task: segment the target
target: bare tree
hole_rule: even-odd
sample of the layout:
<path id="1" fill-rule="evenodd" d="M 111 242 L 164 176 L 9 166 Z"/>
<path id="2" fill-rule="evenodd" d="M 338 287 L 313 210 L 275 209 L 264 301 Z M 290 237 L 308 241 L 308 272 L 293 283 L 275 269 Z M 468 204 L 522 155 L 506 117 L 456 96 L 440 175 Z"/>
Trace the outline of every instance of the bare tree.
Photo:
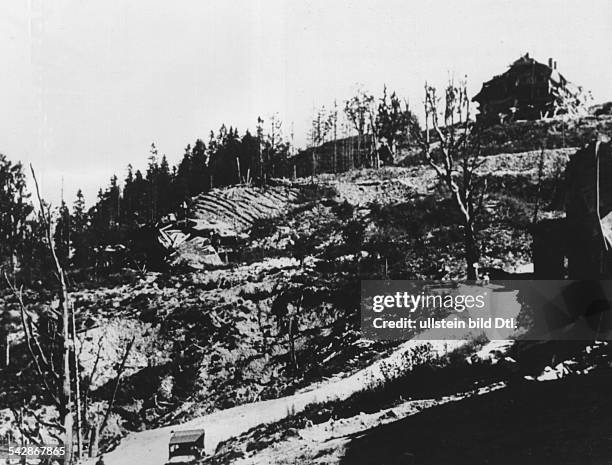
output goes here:
<path id="1" fill-rule="evenodd" d="M 317 174 L 317 148 L 324 143 L 330 130 L 329 121 L 325 107 L 323 106 L 316 110 L 312 120 L 310 135 L 311 153 L 311 161 L 312 169 L 311 173 L 313 177 Z"/>
<path id="2" fill-rule="evenodd" d="M 283 128 L 282 121 L 277 113 L 273 113 L 270 117 L 270 128 L 266 138 L 266 148 L 267 154 L 266 158 L 268 167 L 267 170 L 267 178 L 275 177 L 279 177 L 279 170 L 282 165 L 280 158 L 279 158 L 285 143 L 283 133 Z"/>
<path id="3" fill-rule="evenodd" d="M 257 125 L 256 132 L 258 144 L 258 150 L 257 167 L 256 176 L 258 177 L 261 184 L 266 185 L 266 182 L 264 166 L 263 150 L 264 138 L 264 131 L 263 127 L 264 121 L 261 117 L 257 117 Z"/>
<path id="4" fill-rule="evenodd" d="M 354 161 L 352 151 L 353 142 L 351 139 L 351 128 L 350 124 L 346 121 L 341 121 L 342 141 L 342 145 L 341 170 L 348 170 L 354 167 Z"/>
<path id="5" fill-rule="evenodd" d="M 99 440 L 106 427 L 115 402 L 121 378 L 125 370 L 128 358 L 135 341 L 135 335 L 129 341 L 126 346 L 117 371 L 113 385 L 113 392 L 108 404 L 102 421 L 93 425 L 90 431 L 89 452 L 89 456 L 92 457 L 97 456 Z"/>
<path id="6" fill-rule="evenodd" d="M 375 129 L 374 121 L 375 117 L 375 101 L 374 96 L 361 88 L 358 88 L 355 96 L 345 102 L 345 106 L 344 110 L 348 120 L 350 121 L 357 132 L 357 156 L 361 156 L 362 146 L 366 134 Z"/>
<path id="7" fill-rule="evenodd" d="M 304 293 L 299 291 L 299 297 L 295 290 L 288 290 L 277 297 L 272 304 L 271 313 L 276 316 L 281 334 L 285 333 L 287 337 L 290 366 L 294 370 L 298 370 L 298 363 L 295 344 L 296 339 L 299 328 L 299 318 L 304 299 Z"/>
<path id="8" fill-rule="evenodd" d="M 46 241 L 53 259 L 57 278 L 60 284 L 59 301 L 60 312 L 52 310 L 59 321 L 58 325 L 54 327 L 53 339 L 59 339 L 55 346 L 61 349 L 61 366 L 57 366 L 54 359 L 56 354 L 49 352 L 49 347 L 45 347 L 40 335 L 49 331 L 48 320 L 42 319 L 47 322 L 47 328 L 41 329 L 39 321 L 35 322 L 24 301 L 22 287 L 18 287 L 5 273 L 6 280 L 16 299 L 19 306 L 23 328 L 29 353 L 34 363 L 37 372 L 45 389 L 51 400 L 58 408 L 60 424 L 53 424 L 64 432 L 65 451 L 64 464 L 72 464 L 73 425 L 70 357 L 73 345 L 73 335 L 70 330 L 70 318 L 71 310 L 70 299 L 66 282 L 66 277 L 55 250 L 50 209 L 42 200 L 36 176 L 32 166 L 30 166 L 36 189 L 37 197 L 40 209 L 40 217 L 44 227 Z"/>
<path id="9" fill-rule="evenodd" d="M 401 100 L 394 91 L 389 97 L 386 86 L 384 86 L 382 96 L 379 100 L 375 123 L 377 137 L 386 141 L 391 156 L 394 157 L 396 153 L 397 144 L 403 142 L 408 138 L 411 126 L 418 125 L 416 118 L 412 113 L 409 108 L 408 102 Z"/>
<path id="10" fill-rule="evenodd" d="M 72 464 L 73 435 L 72 400 L 70 365 L 70 353 L 74 343 L 70 330 L 70 322 L 71 304 L 67 286 L 65 273 L 57 256 L 54 245 L 50 211 L 44 212 L 44 204 L 41 197 L 38 182 L 33 168 L 30 164 L 31 171 L 35 185 L 38 200 L 45 226 L 46 238 L 49 249 L 52 256 L 60 286 L 60 295 L 59 295 L 62 318 L 62 338 L 63 342 L 62 363 L 62 386 L 60 408 L 60 420 L 63 424 L 65 437 L 65 442 L 66 452 L 64 462 L 66 464 Z"/>
<path id="11" fill-rule="evenodd" d="M 338 115 L 337 102 L 334 100 L 333 110 L 332 108 L 327 116 L 326 125 L 330 133 L 333 140 L 333 148 L 332 171 L 335 174 L 337 170 L 337 154 L 338 122 Z"/>
<path id="12" fill-rule="evenodd" d="M 90 425 L 87 413 L 89 409 L 90 393 L 97 374 L 102 353 L 104 338 L 100 336 L 97 342 L 96 356 L 91 370 L 87 374 L 81 371 L 82 380 L 84 385 L 81 395 L 82 401 L 78 407 L 81 416 L 83 420 L 80 424 L 79 435 L 82 435 L 82 431 L 89 435 L 90 439 L 89 444 L 89 456 L 93 458 L 92 451 L 97 451 L 97 441 L 94 449 L 92 439 L 98 440 L 98 427 Z M 77 365 L 81 359 L 82 353 L 84 346 L 84 339 L 79 338 L 79 351 L 77 355 Z M 81 448 L 79 453 L 82 458 Z"/>
<path id="13" fill-rule="evenodd" d="M 478 134 L 478 127 L 470 118 L 470 103 L 467 93 L 466 81 L 461 81 L 457 86 L 452 80 L 445 89 L 443 98 L 438 96 L 436 88 L 426 84 L 424 105 L 425 115 L 425 127 L 424 134 L 413 121 L 412 128 L 412 135 L 419 144 L 429 165 L 434 169 L 439 180 L 448 190 L 460 216 L 464 239 L 465 256 L 467 267 L 467 279 L 474 280 L 478 278 L 478 262 L 480 258 L 480 249 L 476 238 L 475 219 L 484 193 L 485 185 L 478 182 L 476 171 L 482 163 L 480 155 L 480 146 Z"/>
<path id="14" fill-rule="evenodd" d="M 83 444 L 81 434 L 84 425 L 81 421 L 81 411 L 87 412 L 89 392 L 101 357 L 102 339 L 98 343 L 98 351 L 92 371 L 87 377 L 83 376 L 86 381 L 83 398 L 80 389 L 83 374 L 79 369 L 80 354 L 75 353 L 76 326 L 65 271 L 60 264 L 53 239 L 53 226 L 50 206 L 42 200 L 37 179 L 34 170 L 30 167 L 35 185 L 39 208 L 40 220 L 44 227 L 45 241 L 53 260 L 56 277 L 59 283 L 59 304 L 57 310 L 51 307 L 45 312 L 35 315 L 30 309 L 24 298 L 23 286 L 18 286 L 5 271 L 4 277 L 18 304 L 27 349 L 48 400 L 57 407 L 60 421 L 44 421 L 33 412 L 29 412 L 36 418 L 38 423 L 46 427 L 50 435 L 63 441 L 65 447 L 64 464 L 71 464 L 82 456 Z M 117 383 L 125 368 L 125 362 L 134 341 L 133 339 L 127 347 L 117 374 Z M 114 402 L 114 395 L 108 405 L 105 418 L 99 431 L 103 429 Z M 78 444 L 78 454 L 74 454 L 73 445 L 73 436 L 76 425 Z M 74 400 L 77 404 L 77 424 L 73 425 Z M 75 363 L 73 371 L 70 363 Z M 55 435 L 54 430 L 60 433 Z"/>

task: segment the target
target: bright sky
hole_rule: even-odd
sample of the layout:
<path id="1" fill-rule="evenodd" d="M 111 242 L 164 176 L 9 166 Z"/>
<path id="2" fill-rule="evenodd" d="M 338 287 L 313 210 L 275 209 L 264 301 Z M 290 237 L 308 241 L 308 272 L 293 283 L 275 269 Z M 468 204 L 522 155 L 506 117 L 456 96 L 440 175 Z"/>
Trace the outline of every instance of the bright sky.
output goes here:
<path id="1" fill-rule="evenodd" d="M 384 83 L 409 99 L 414 108 L 420 107 L 425 79 L 442 86 L 450 72 L 459 77 L 467 74 L 473 95 L 490 76 L 503 72 L 509 63 L 526 52 L 544 63 L 552 55 L 567 78 L 591 90 L 596 101 L 612 100 L 612 3 L 608 0 L 448 0 L 444 1 L 370 0 L 245 0 L 239 1 L 95 0 L 7 0 L 0 3 L 0 54 L 3 64 L 0 74 L 0 152 L 15 160 L 34 163 L 43 184 L 43 194 L 57 205 L 63 178 L 66 197 L 71 203 L 78 187 L 83 188 L 89 203 L 114 172 L 123 179 L 127 163 L 144 168 L 151 141 L 174 163 L 180 159 L 184 147 L 225 123 L 241 130 L 254 127 L 258 114 L 265 118 L 278 111 L 288 133 L 293 121 L 297 142 L 303 145 L 313 108 L 348 98 L 358 82 L 378 95 Z"/>

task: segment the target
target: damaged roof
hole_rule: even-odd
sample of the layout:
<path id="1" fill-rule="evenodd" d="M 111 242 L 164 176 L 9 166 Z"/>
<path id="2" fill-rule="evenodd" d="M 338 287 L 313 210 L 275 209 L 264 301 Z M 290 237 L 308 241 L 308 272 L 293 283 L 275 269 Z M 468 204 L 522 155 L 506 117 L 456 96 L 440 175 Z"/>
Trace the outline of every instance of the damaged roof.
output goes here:
<path id="1" fill-rule="evenodd" d="M 472 99 L 472 101 L 479 102 L 492 87 L 496 83 L 500 80 L 510 78 L 514 71 L 523 66 L 532 66 L 544 69 L 549 72 L 549 80 L 556 86 L 564 86 L 569 83 L 564 76 L 556 70 L 556 65 L 552 67 L 546 64 L 540 62 L 529 56 L 529 52 L 512 62 L 504 73 L 496 75 L 488 81 L 484 82 L 481 89 Z"/>

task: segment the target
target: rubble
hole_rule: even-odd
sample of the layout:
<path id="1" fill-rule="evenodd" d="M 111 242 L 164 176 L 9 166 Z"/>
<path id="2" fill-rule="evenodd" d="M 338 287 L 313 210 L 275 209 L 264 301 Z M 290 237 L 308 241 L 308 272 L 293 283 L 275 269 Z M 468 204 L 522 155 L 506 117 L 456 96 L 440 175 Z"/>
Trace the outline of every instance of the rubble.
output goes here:
<path id="1" fill-rule="evenodd" d="M 222 266 L 223 262 L 214 247 L 208 243 L 206 239 L 200 237 L 196 237 L 189 240 L 186 240 L 179 245 L 170 257 L 170 263 L 173 265 L 186 265 L 193 269 L 200 270 L 209 267 Z"/>

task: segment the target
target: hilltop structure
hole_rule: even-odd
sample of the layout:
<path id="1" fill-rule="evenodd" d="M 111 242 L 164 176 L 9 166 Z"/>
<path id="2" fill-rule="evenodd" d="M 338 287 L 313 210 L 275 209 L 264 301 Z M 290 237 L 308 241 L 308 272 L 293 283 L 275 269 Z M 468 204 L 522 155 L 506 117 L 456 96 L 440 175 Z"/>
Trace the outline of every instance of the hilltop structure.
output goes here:
<path id="1" fill-rule="evenodd" d="M 557 69 L 557 63 L 550 57 L 547 64 L 541 63 L 530 57 L 528 53 L 511 64 L 506 72 L 496 76 L 484 83 L 481 90 L 472 100 L 478 103 L 480 113 L 477 117 L 486 122 L 495 123 L 506 120 L 521 119 L 533 120 L 565 114 L 576 115 L 586 111 L 586 97 L 581 88 L 569 82 Z"/>

